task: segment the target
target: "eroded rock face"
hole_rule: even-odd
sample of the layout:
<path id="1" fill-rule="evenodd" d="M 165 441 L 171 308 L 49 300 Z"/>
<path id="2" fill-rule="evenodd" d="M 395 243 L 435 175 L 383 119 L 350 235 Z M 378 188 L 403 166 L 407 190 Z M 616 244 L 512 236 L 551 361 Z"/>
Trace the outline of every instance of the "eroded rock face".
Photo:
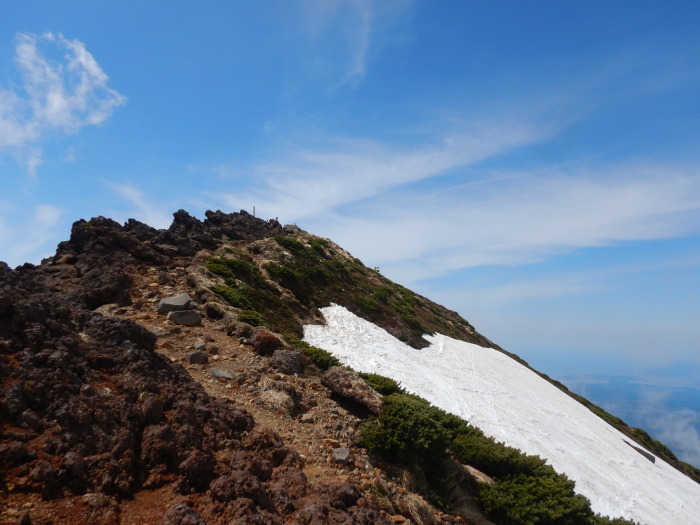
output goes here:
<path id="1" fill-rule="evenodd" d="M 328 388 L 335 394 L 363 406 L 371 412 L 375 414 L 379 414 L 382 405 L 381 396 L 364 382 L 360 376 L 355 372 L 338 367 L 332 367 L 321 377 L 321 383 Z"/>

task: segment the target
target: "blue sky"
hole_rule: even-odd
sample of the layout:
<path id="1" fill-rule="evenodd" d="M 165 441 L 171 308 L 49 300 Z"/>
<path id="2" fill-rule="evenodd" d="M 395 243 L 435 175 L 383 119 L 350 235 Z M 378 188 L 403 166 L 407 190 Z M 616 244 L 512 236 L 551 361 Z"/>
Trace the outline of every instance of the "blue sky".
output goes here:
<path id="1" fill-rule="evenodd" d="M 104 214 L 122 222 L 131 217 L 164 228 L 179 207 L 202 219 L 205 209 L 246 210 L 329 237 L 389 277 L 461 313 L 490 338 L 552 375 L 639 370 L 700 360 L 700 147 L 700 3 L 693 1 L 334 1 L 205 2 L 165 1 L 4 0 L 0 10 L 0 258 L 13 266 L 54 254 L 56 244 L 68 238 L 72 221 Z"/>

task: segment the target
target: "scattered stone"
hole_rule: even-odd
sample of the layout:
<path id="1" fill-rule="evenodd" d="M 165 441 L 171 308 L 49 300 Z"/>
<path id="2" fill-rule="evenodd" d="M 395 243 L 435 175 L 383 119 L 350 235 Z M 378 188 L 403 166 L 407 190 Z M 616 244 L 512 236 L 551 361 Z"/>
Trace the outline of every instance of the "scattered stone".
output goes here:
<path id="1" fill-rule="evenodd" d="M 206 525 L 206 523 L 195 509 L 183 503 L 175 503 L 165 513 L 157 525 Z"/>
<path id="2" fill-rule="evenodd" d="M 345 447 L 340 447 L 332 449 L 332 458 L 334 462 L 342 464 L 347 464 L 350 456 L 350 452 L 349 448 Z"/>
<path id="3" fill-rule="evenodd" d="M 371 412 L 375 414 L 379 414 L 382 405 L 381 396 L 364 382 L 358 373 L 338 367 L 332 367 L 321 377 L 321 383 L 339 396 L 350 400 L 363 406 Z"/>
<path id="4" fill-rule="evenodd" d="M 122 307 L 118 304 L 114 303 L 108 303 L 110 304 L 105 304 L 95 309 L 95 312 L 108 316 L 113 315 Z"/>
<path id="5" fill-rule="evenodd" d="M 208 353 L 212 355 L 218 354 L 219 352 L 219 347 L 216 345 L 210 345 L 208 349 Z"/>
<path id="6" fill-rule="evenodd" d="M 304 413 L 301 417 L 300 421 L 303 423 L 310 424 L 315 423 L 316 419 L 314 414 L 310 412 Z"/>
<path id="7" fill-rule="evenodd" d="M 93 523 L 97 525 L 107 525 L 113 523 L 119 523 L 119 517 L 120 511 L 116 499 L 108 496 L 102 493 L 87 493 L 82 497 L 83 509 L 83 518 L 85 523 Z"/>
<path id="8" fill-rule="evenodd" d="M 270 361 L 270 367 L 277 370 L 282 373 L 291 375 L 300 373 L 302 368 L 301 363 L 301 353 L 295 350 L 289 350 L 280 349 L 275 350 Z"/>
<path id="9" fill-rule="evenodd" d="M 346 508 L 355 505 L 361 495 L 360 491 L 354 486 L 346 482 L 343 483 L 335 484 L 328 487 L 327 491 L 333 506 L 342 508 Z"/>
<path id="10" fill-rule="evenodd" d="M 195 342 L 193 346 L 195 350 L 205 350 L 206 344 L 205 342 L 200 340 L 200 341 Z"/>
<path id="11" fill-rule="evenodd" d="M 231 373 L 227 371 L 222 369 L 216 368 L 211 371 L 212 376 L 216 378 L 221 378 L 229 380 L 233 380 L 235 378 L 234 377 Z"/>
<path id="12" fill-rule="evenodd" d="M 190 364 L 206 364 L 209 362 L 208 357 L 206 353 L 201 351 L 196 351 L 191 353 L 187 357 L 187 359 Z"/>
<path id="13" fill-rule="evenodd" d="M 177 324 L 187 326 L 201 326 L 201 315 L 197 312 L 192 311 L 188 310 L 182 310 L 180 311 L 172 311 L 168 314 L 167 319 Z"/>
<path id="14" fill-rule="evenodd" d="M 168 313 L 170 312 L 187 310 L 191 307 L 192 300 L 188 293 L 184 293 L 178 295 L 162 299 L 159 302 L 156 309 L 158 313 Z"/>
<path id="15" fill-rule="evenodd" d="M 313 464 L 330 456 L 331 447 L 311 451 L 311 427 L 298 434 L 299 423 L 286 415 L 262 414 L 263 420 L 271 420 L 281 435 L 262 430 L 243 407 L 249 405 L 258 412 L 259 392 L 286 402 L 293 411 L 304 393 L 304 408 L 320 403 L 316 418 L 324 417 L 328 391 L 314 378 L 307 380 L 273 372 L 267 365 L 269 359 L 238 348 L 232 340 L 224 344 L 214 331 L 214 341 L 205 339 L 212 326 L 191 329 L 174 324 L 177 312 L 204 316 L 205 308 L 162 312 L 156 317 L 155 308 L 162 298 L 181 292 L 184 279 L 173 282 L 175 264 L 189 264 L 187 274 L 201 270 L 203 257 L 211 256 L 221 238 L 262 239 L 261 246 L 276 246 L 272 235 L 281 233 L 280 227 L 240 214 L 241 234 L 232 219 L 217 212 L 204 224 L 180 211 L 169 230 L 155 230 L 133 220 L 123 227 L 100 218 L 76 223 L 71 240 L 61 244 L 56 259 L 65 263 L 11 270 L 0 262 L 0 378 L 5 379 L 0 419 L 10 421 L 0 441 L 1 482 L 19 508 L 0 510 L 0 522 L 43 523 L 48 519 L 104 525 L 128 521 L 134 511 L 143 510 L 142 521 L 164 525 L 202 525 L 206 523 L 329 523 L 386 524 L 373 501 L 357 507 L 359 490 L 341 484 L 358 477 L 347 469 L 324 491 L 334 469 L 322 466 L 321 479 L 308 483 L 303 469 L 305 458 L 283 443 L 309 440 L 308 457 Z M 90 310 L 105 304 L 127 305 L 130 292 L 145 307 L 141 312 L 125 311 L 129 319 L 113 318 Z M 235 376 L 243 372 L 252 384 L 240 388 L 227 370 L 209 372 L 211 368 L 187 364 L 228 358 L 234 347 L 241 357 L 225 364 Z M 192 297 L 206 303 L 208 288 L 192 287 Z M 228 386 L 236 401 L 217 396 Z M 218 342 L 221 353 L 206 356 Z M 202 258 L 188 260 L 197 251 L 202 250 Z M 207 344 L 187 349 L 200 339 Z M 70 295 L 75 286 L 81 286 L 78 295 Z M 165 356 L 153 350 L 169 348 Z M 272 388 L 261 391 L 266 379 Z"/>
<path id="16" fill-rule="evenodd" d="M 462 465 L 463 468 L 467 475 L 472 478 L 475 482 L 480 483 L 485 483 L 490 485 L 494 485 L 495 481 L 490 477 L 484 473 L 473 467 L 469 465 Z"/>
<path id="17" fill-rule="evenodd" d="M 204 306 L 204 314 L 210 319 L 220 320 L 226 317 L 226 310 L 221 306 L 215 303 L 206 303 Z"/>
<path id="18" fill-rule="evenodd" d="M 285 414 L 292 414 L 295 410 L 296 404 L 290 395 L 285 392 L 277 390 L 265 390 L 260 393 L 259 398 L 265 406 L 273 410 L 279 411 Z"/>
<path id="19" fill-rule="evenodd" d="M 248 338 L 252 336 L 256 328 L 246 322 L 237 321 L 225 327 L 228 335 L 237 337 L 238 338 Z"/>
<path id="20" fill-rule="evenodd" d="M 169 335 L 171 332 L 170 330 L 165 328 L 156 327 L 152 329 L 152 331 L 156 337 L 161 337 Z"/>

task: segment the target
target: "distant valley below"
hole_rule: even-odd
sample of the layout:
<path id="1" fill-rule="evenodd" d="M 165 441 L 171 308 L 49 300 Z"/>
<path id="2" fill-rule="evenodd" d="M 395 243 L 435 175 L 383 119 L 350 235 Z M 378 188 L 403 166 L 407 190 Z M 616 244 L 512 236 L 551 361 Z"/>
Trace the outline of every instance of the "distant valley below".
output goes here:
<path id="1" fill-rule="evenodd" d="M 647 372 L 636 375 L 597 374 L 571 375 L 562 378 L 562 382 L 573 391 L 587 398 L 609 412 L 621 418 L 630 426 L 646 429 L 651 436 L 667 445 L 679 459 L 698 467 L 700 463 L 700 389 L 697 379 L 697 365 L 687 365 L 656 371 L 654 375 Z"/>

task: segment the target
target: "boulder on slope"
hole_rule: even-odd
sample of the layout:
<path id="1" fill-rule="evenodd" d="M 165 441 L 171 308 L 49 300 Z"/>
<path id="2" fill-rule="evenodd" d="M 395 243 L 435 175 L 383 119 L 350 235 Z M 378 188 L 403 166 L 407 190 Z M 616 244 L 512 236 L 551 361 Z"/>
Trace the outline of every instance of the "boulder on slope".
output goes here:
<path id="1" fill-rule="evenodd" d="M 356 372 L 344 369 L 340 367 L 332 367 L 321 377 L 321 383 L 328 388 L 334 393 L 341 397 L 348 399 L 365 407 L 371 412 L 378 415 L 382 406 L 381 395 L 367 385 L 361 377 Z"/>

